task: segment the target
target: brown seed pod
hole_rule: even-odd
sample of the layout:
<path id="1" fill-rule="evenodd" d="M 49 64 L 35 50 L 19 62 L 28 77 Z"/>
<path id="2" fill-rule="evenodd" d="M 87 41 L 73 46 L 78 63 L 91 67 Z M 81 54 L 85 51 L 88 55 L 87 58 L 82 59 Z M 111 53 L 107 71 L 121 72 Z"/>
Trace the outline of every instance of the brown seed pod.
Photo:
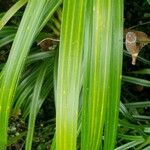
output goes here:
<path id="1" fill-rule="evenodd" d="M 132 57 L 132 64 L 135 65 L 138 54 L 140 50 L 140 46 L 138 45 L 137 44 L 137 37 L 135 33 L 133 32 L 127 32 L 126 37 L 125 43 L 126 47 L 126 48 L 131 55 Z"/>
<path id="2" fill-rule="evenodd" d="M 136 33 L 137 39 L 138 44 L 139 42 L 140 48 L 141 49 L 150 42 L 150 37 L 145 33 L 141 31 L 134 31 L 135 35 Z"/>
<path id="3" fill-rule="evenodd" d="M 49 50 L 49 47 L 53 44 L 51 40 L 47 39 L 44 39 L 37 44 L 40 45 L 41 48 L 45 51 Z"/>
<path id="4" fill-rule="evenodd" d="M 125 36 L 125 42 L 126 48 L 131 55 L 132 57 L 132 64 L 135 65 L 137 57 L 140 51 L 143 47 L 149 43 L 150 43 L 150 37 L 145 33 L 141 31 L 138 31 L 126 29 L 124 30 Z"/>
<path id="5" fill-rule="evenodd" d="M 150 42 L 150 37 L 145 33 L 141 31 L 134 31 L 134 32 L 136 35 L 139 42 Z"/>
<path id="6" fill-rule="evenodd" d="M 46 38 L 42 40 L 36 45 L 40 45 L 41 48 L 45 51 L 49 50 L 50 47 L 54 45 L 54 42 L 59 42 L 59 39 L 50 38 Z"/>

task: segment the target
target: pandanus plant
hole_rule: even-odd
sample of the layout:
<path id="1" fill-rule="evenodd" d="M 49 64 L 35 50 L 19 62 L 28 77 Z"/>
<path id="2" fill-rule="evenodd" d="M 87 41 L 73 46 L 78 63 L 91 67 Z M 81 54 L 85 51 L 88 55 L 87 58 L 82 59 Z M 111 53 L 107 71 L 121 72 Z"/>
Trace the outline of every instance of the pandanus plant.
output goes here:
<path id="1" fill-rule="evenodd" d="M 9 55 L 8 59 L 0 74 L 0 150 L 5 150 L 8 142 L 7 137 L 8 122 L 11 112 L 17 112 L 21 107 L 22 103 L 25 103 L 29 111 L 23 115 L 29 116 L 25 148 L 27 150 L 31 150 L 36 117 L 43 101 L 42 100 L 46 98 L 45 90 L 48 94 L 50 88 L 49 84 L 53 82 L 50 80 L 52 71 L 54 71 L 54 86 L 56 113 L 56 130 L 53 141 L 51 145 L 51 149 L 62 150 L 75 150 L 79 148 L 82 150 L 97 150 L 101 149 L 108 150 L 114 150 L 118 120 L 120 94 L 123 46 L 123 0 L 64 0 L 63 2 L 60 0 L 20 0 L 13 6 L 1 20 L 0 25 L 2 29 L 7 22 L 15 12 L 27 3 L 22 19 L 14 39 Z M 61 23 L 59 50 L 55 52 L 55 59 L 47 54 L 33 57 L 28 56 L 32 45 L 35 40 L 41 32 L 41 31 L 50 19 L 53 13 L 57 11 L 59 7 L 63 7 Z M 35 57 L 37 58 L 47 55 L 49 56 L 48 58 L 39 65 L 36 66 L 33 74 L 28 76 L 27 80 L 21 78 L 27 65 L 31 63 Z M 29 81 L 33 81 L 35 80 L 34 84 L 31 82 L 28 83 L 33 87 L 32 95 L 30 89 L 24 86 L 24 97 L 21 99 L 17 98 L 20 89 L 22 85 Z M 29 96 L 31 101 L 26 103 L 26 97 Z M 44 81 L 46 76 L 47 81 Z M 52 68 L 54 64 L 54 70 Z"/>

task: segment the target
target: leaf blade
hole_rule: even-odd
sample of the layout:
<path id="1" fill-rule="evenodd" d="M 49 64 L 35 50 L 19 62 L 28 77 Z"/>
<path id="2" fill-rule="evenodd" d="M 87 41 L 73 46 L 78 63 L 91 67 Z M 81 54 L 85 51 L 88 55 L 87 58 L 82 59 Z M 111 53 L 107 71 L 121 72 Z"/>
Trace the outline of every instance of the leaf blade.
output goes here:
<path id="1" fill-rule="evenodd" d="M 63 6 L 64 6 L 63 10 L 62 23 L 59 54 L 58 67 L 57 85 L 56 94 L 56 149 L 67 150 L 67 149 L 71 150 L 75 150 L 76 149 L 77 131 L 78 109 L 80 89 L 81 66 L 82 58 L 83 36 L 84 32 L 83 31 L 84 15 L 86 0 L 64 0 Z"/>

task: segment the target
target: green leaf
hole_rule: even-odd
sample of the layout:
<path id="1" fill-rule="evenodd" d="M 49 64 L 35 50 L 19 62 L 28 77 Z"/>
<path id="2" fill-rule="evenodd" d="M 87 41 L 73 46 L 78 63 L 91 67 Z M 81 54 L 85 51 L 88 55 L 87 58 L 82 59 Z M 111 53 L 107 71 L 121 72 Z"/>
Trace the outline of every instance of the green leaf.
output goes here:
<path id="1" fill-rule="evenodd" d="M 134 141 L 130 142 L 119 147 L 114 150 L 129 150 L 129 149 L 134 147 L 144 142 L 142 141 Z"/>
<path id="2" fill-rule="evenodd" d="M 14 40 L 15 34 L 10 34 L 12 35 L 9 35 L 1 39 L 0 40 L 0 48 L 6 45 L 7 44 L 8 44 Z"/>
<path id="3" fill-rule="evenodd" d="M 63 7 L 62 23 L 61 28 L 60 46 L 59 51 L 58 70 L 56 96 L 56 149 L 59 150 L 76 150 L 77 134 L 78 107 L 79 103 L 79 98 L 81 86 L 81 80 L 80 80 L 82 72 L 82 58 L 83 50 L 84 20 L 84 16 L 85 12 L 86 0 L 64 0 Z"/>
<path id="4" fill-rule="evenodd" d="M 144 141 L 144 138 L 141 136 L 136 136 L 132 135 L 134 136 L 130 135 L 118 134 L 119 137 L 122 137 L 120 138 L 130 141 L 128 140 L 133 141 Z"/>
<path id="5" fill-rule="evenodd" d="M 55 52 L 53 51 L 48 51 L 46 52 L 40 52 L 32 54 L 27 57 L 26 63 L 29 64 L 33 63 L 37 61 L 46 59 L 47 58 L 54 57 Z"/>
<path id="6" fill-rule="evenodd" d="M 110 86 L 108 90 L 108 95 L 107 114 L 107 119 L 105 124 L 104 143 L 104 150 L 114 150 L 116 142 L 116 138 L 118 123 L 119 106 L 120 102 L 121 83 L 122 67 L 123 46 L 123 1 L 121 0 L 115 0 L 117 1 L 113 1 L 112 6 L 114 8 L 112 12 L 113 21 L 112 34 L 112 45 L 110 65 L 109 85 L 106 86 Z"/>
<path id="7" fill-rule="evenodd" d="M 127 82 L 139 85 L 147 87 L 150 87 L 150 81 L 138 78 L 127 76 L 123 76 L 122 80 L 126 82 Z"/>
<path id="8" fill-rule="evenodd" d="M 32 71 L 32 74 L 28 75 L 18 86 L 16 92 L 16 94 L 14 98 L 15 101 L 14 102 L 15 104 L 13 108 L 12 113 L 14 115 L 18 114 L 19 111 L 21 106 L 25 99 L 27 101 L 28 96 L 30 95 L 33 89 L 33 85 L 35 84 L 35 80 L 37 76 L 37 74 L 39 70 L 39 68 L 36 69 L 36 67 L 33 73 Z"/>
<path id="9" fill-rule="evenodd" d="M 133 117 L 132 116 L 127 109 L 123 103 L 121 101 L 120 106 L 120 111 L 124 117 L 128 119 L 129 120 L 133 120 Z"/>
<path id="10" fill-rule="evenodd" d="M 122 5 L 121 1 L 116 2 L 117 11 L 113 13 L 113 8 L 114 2 L 110 0 L 102 0 L 94 1 L 88 1 L 87 6 L 87 11 L 86 24 L 85 31 L 86 29 L 85 42 L 85 59 L 84 61 L 85 71 L 83 87 L 83 104 L 82 117 L 81 140 L 81 149 L 86 150 L 84 149 L 96 150 L 103 149 L 101 143 L 102 143 L 102 139 L 104 123 L 106 116 L 106 110 L 108 101 L 109 89 L 114 87 L 109 86 L 109 80 L 116 80 L 115 86 L 117 89 L 113 96 L 115 96 L 114 102 L 117 104 L 119 99 L 120 83 L 121 77 L 120 79 L 121 68 L 122 54 L 121 56 L 122 42 Z M 112 52 L 112 39 L 117 38 L 121 42 L 118 44 L 114 43 L 114 48 L 115 52 Z M 117 22 L 119 28 L 115 29 L 116 27 L 115 25 L 113 29 L 113 24 L 115 18 Z M 111 142 L 112 146 L 108 145 L 110 149 L 114 146 L 114 141 Z M 112 14 L 114 13 L 114 19 L 113 20 Z M 115 123 L 114 128 L 116 129 L 116 121 Z M 114 113 L 117 116 L 118 111 Z M 111 70 L 114 74 L 112 77 Z M 116 70 L 116 63 L 118 68 Z M 114 63 L 110 62 L 114 60 Z M 119 106 L 113 106 L 117 108 Z M 116 132 L 115 130 L 112 134 Z M 112 66 L 109 64 L 112 63 Z M 112 34 L 113 34 L 113 38 L 112 38 Z M 118 53 L 116 56 L 116 52 Z M 119 61 L 119 65 L 117 62 Z M 115 116 L 115 122 L 116 118 Z"/>
<path id="11" fill-rule="evenodd" d="M 12 6 L 5 14 L 0 21 L 0 31 L 10 19 L 20 8 L 26 4 L 28 0 L 21 0 L 19 1 Z"/>
<path id="12" fill-rule="evenodd" d="M 140 101 L 142 102 L 138 102 L 126 103 L 125 106 L 129 108 L 145 108 L 150 107 L 150 101 Z"/>
<path id="13" fill-rule="evenodd" d="M 42 88 L 41 94 L 39 99 L 38 104 L 37 112 L 38 112 L 46 98 L 50 91 L 53 87 L 52 74 L 52 68 L 48 68 L 49 70 L 47 74 L 46 72 L 46 76 L 45 79 L 46 77 L 46 82 L 44 82 L 44 84 Z M 23 114 L 22 115 L 23 119 L 27 119 L 25 118 L 27 117 L 29 113 L 30 103 L 26 104 L 28 105 L 23 106 Z M 32 93 L 29 98 L 29 102 L 30 101 L 30 97 L 32 97 Z"/>
<path id="14" fill-rule="evenodd" d="M 42 28 L 48 20 L 45 21 L 45 17 L 49 16 L 50 17 L 52 15 L 58 6 L 58 2 L 60 4 L 60 0 L 53 0 L 49 1 L 45 0 L 30 0 L 28 3 L 26 8 L 21 22 L 12 46 L 9 56 L 8 60 L 1 74 L 0 95 L 0 144 L 0 148 L 1 150 L 5 150 L 6 149 L 7 139 L 7 132 L 8 120 L 11 106 L 16 90 L 21 73 L 25 64 L 26 58 L 27 56 L 33 41 Z M 52 2 L 53 6 L 52 8 L 51 5 L 47 5 L 47 4 L 51 4 Z M 51 8 L 49 11 L 46 9 Z"/>
<path id="15" fill-rule="evenodd" d="M 13 26 L 6 26 L 1 29 L 3 30 L 0 30 L 0 38 L 3 38 L 9 35 L 16 34 L 17 28 Z"/>
<path id="16" fill-rule="evenodd" d="M 147 0 L 147 1 L 149 4 L 150 6 L 150 0 Z"/>
<path id="17" fill-rule="evenodd" d="M 140 74 L 145 74 L 149 75 L 150 73 L 150 69 L 148 68 L 147 68 L 140 70 L 131 72 L 131 73 Z"/>
<path id="18" fill-rule="evenodd" d="M 27 137 L 26 141 L 25 150 L 31 150 L 32 146 L 33 135 L 34 131 L 35 123 L 37 112 L 39 101 L 40 96 L 42 87 L 44 80 L 44 76 L 45 78 L 46 71 L 48 68 L 47 62 L 41 64 L 37 79 L 36 80 L 36 81 L 33 93 L 32 101 L 30 107 L 30 112 L 29 119 L 28 128 Z"/>

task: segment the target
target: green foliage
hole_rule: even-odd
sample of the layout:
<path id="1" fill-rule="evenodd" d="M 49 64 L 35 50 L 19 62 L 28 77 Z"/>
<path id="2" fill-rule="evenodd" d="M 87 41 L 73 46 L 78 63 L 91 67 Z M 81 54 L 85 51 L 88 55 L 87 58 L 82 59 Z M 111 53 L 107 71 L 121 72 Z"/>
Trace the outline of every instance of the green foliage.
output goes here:
<path id="1" fill-rule="evenodd" d="M 27 0 L 21 0 L 16 3 L 15 4 L 15 5 L 10 8 L 0 21 L 0 30 L 3 28 L 8 21 L 20 8 L 26 4 Z"/>
<path id="2" fill-rule="evenodd" d="M 75 150 L 76 148 L 77 136 L 77 130 L 78 110 L 79 100 L 81 87 L 82 63 L 83 45 L 84 27 L 86 0 L 70 0 L 72 1 L 65 0 L 63 4 L 64 4 L 62 19 L 61 35 L 60 40 L 59 56 L 58 63 L 58 74 L 57 78 L 56 97 L 56 149 L 67 150 L 65 149 Z"/>
<path id="3" fill-rule="evenodd" d="M 34 130 L 36 117 L 37 113 L 38 107 L 39 102 L 38 102 L 40 98 L 41 91 L 44 80 L 45 75 L 48 68 L 49 61 L 48 63 L 46 62 L 45 62 L 41 64 L 40 69 L 38 73 L 38 75 L 35 85 L 34 89 L 33 94 L 32 100 L 30 108 L 30 113 L 29 118 L 28 131 L 29 131 L 31 132 L 27 132 L 26 147 L 26 148 L 24 149 L 29 150 L 32 148 L 32 143 Z"/>
<path id="4" fill-rule="evenodd" d="M 131 65 L 131 57 L 126 50 L 123 50 L 123 18 L 125 19 L 125 27 L 130 27 L 134 25 L 138 18 L 143 18 L 148 11 L 149 6 L 146 1 L 126 1 L 123 6 L 123 1 L 119 0 L 114 1 L 110 0 L 42 0 L 21 0 L 17 1 L 10 1 L 10 3 L 16 3 L 5 13 L 0 13 L 0 32 L 0 150 L 4 150 L 7 148 L 32 150 L 30 149 L 73 150 L 79 149 L 84 150 L 126 150 L 131 149 L 142 150 L 149 150 L 150 139 L 149 135 L 150 131 L 149 125 L 150 121 L 149 113 L 150 102 L 149 92 L 150 83 L 149 79 L 150 69 L 149 52 L 147 52 L 149 45 L 143 48 L 138 57 L 136 66 Z M 148 34 L 150 31 L 147 23 L 134 26 L 135 30 L 140 30 Z M 123 17 L 123 7 L 125 8 L 125 16 Z M 140 9 L 143 13 L 137 13 Z M 134 17 L 136 13 L 138 17 Z"/>
<path id="5" fill-rule="evenodd" d="M 32 43 L 35 38 L 42 27 L 44 25 L 43 20 L 45 24 L 45 18 L 48 18 L 53 12 L 54 6 L 58 4 L 60 2 L 58 1 L 50 1 L 50 2 L 45 0 L 43 1 L 38 1 L 33 0 L 29 1 L 25 11 L 21 22 L 12 46 L 9 56 L 8 60 L 2 73 L 2 76 L 0 88 L 0 123 L 1 121 L 0 128 L 1 128 L 0 133 L 0 143 L 1 147 L 0 147 L 2 150 L 6 149 L 7 139 L 7 131 L 8 121 L 12 100 L 14 96 L 19 79 L 25 63 L 26 58 Z M 49 12 L 46 12 L 48 8 Z M 32 15 L 30 14 L 35 14 L 36 12 L 36 15 Z M 53 7 L 50 6 L 52 5 Z"/>

